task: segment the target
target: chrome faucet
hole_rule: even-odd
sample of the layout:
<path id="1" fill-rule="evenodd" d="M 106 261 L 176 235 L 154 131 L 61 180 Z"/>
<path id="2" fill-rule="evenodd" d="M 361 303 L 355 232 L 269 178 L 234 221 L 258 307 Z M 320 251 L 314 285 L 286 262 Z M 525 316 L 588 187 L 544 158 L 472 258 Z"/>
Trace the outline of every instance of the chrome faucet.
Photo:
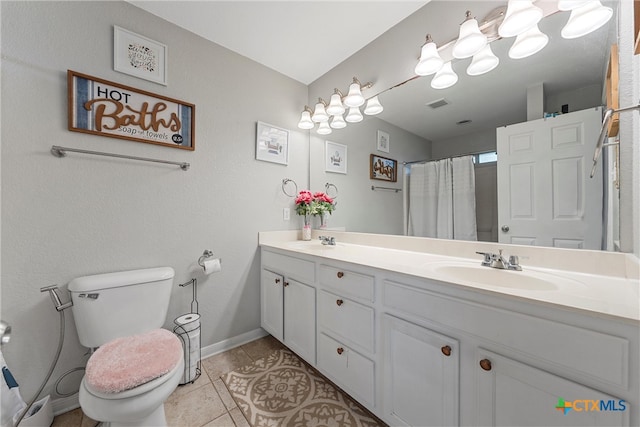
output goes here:
<path id="1" fill-rule="evenodd" d="M 336 237 L 319 236 L 319 240 L 321 240 L 321 244 L 324 245 L 329 245 L 334 246 L 336 245 L 335 238 Z"/>
<path id="2" fill-rule="evenodd" d="M 476 252 L 476 253 L 484 256 L 484 258 L 480 265 L 498 269 L 504 269 L 517 271 L 521 271 L 522 267 L 519 265 L 519 260 L 517 255 L 511 255 L 507 261 L 502 255 L 503 250 L 501 248 L 498 254 L 487 252 Z"/>

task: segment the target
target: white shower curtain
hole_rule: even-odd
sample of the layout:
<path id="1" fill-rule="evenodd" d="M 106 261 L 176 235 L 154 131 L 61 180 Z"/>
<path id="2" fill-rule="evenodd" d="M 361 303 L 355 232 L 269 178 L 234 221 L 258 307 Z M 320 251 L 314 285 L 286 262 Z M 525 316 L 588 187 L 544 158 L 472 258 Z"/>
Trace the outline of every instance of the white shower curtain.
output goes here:
<path id="1" fill-rule="evenodd" d="M 475 197 L 475 181 L 473 161 L 471 156 L 455 158 L 411 165 L 408 184 L 408 203 L 407 234 L 413 236 L 442 238 L 462 240 L 477 240 Z"/>

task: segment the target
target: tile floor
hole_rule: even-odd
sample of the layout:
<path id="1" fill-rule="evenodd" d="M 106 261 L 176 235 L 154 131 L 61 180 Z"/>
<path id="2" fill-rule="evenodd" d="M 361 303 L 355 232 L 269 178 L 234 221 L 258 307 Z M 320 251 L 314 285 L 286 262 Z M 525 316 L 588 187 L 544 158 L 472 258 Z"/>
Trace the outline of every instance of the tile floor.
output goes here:
<path id="1" fill-rule="evenodd" d="M 282 348 L 282 344 L 270 335 L 227 351 L 202 360 L 202 374 L 194 383 L 178 387 L 165 403 L 165 412 L 169 427 L 249 427 L 249 425 L 219 377 L 223 374 L 239 368 L 265 356 L 274 350 Z M 52 427 L 94 427 L 97 423 L 88 417 L 79 408 L 55 417 Z"/>

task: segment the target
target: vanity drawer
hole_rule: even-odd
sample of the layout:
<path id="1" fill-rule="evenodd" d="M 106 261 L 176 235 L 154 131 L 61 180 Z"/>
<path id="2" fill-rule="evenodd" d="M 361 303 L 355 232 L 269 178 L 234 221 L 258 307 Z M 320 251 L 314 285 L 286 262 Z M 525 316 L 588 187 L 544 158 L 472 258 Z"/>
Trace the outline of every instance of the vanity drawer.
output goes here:
<path id="1" fill-rule="evenodd" d="M 374 312 L 372 308 L 368 307 L 349 299 L 322 290 L 319 294 L 318 307 L 318 320 L 319 326 L 327 329 L 339 336 L 355 344 L 370 353 L 374 353 Z"/>
<path id="2" fill-rule="evenodd" d="M 315 281 L 315 264 L 312 262 L 268 251 L 262 250 L 261 254 L 262 264 L 263 267 L 274 272 L 283 274 L 285 276 L 309 284 L 313 284 Z"/>
<path id="3" fill-rule="evenodd" d="M 317 358 L 320 369 L 325 371 L 328 377 L 350 394 L 357 400 L 370 406 L 374 406 L 374 362 L 359 354 L 343 344 L 321 332 L 318 339 L 318 351 Z"/>
<path id="4" fill-rule="evenodd" d="M 341 269 L 325 265 L 321 265 L 319 269 L 320 283 L 323 285 L 336 291 L 340 294 L 359 298 L 370 303 L 374 301 L 374 277 L 351 271 L 345 269 Z"/>

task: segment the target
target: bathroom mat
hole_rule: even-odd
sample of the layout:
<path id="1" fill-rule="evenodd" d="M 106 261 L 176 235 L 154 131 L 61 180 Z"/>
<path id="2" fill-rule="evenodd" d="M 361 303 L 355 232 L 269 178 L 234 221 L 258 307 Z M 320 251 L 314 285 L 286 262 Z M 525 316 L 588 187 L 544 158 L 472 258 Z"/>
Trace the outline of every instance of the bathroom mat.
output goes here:
<path id="1" fill-rule="evenodd" d="M 253 363 L 221 376 L 221 378 L 241 411 L 252 427 L 297 426 L 301 427 L 314 426 L 374 427 L 386 425 L 359 406 L 356 402 L 286 348 L 273 352 L 268 356 Z"/>

